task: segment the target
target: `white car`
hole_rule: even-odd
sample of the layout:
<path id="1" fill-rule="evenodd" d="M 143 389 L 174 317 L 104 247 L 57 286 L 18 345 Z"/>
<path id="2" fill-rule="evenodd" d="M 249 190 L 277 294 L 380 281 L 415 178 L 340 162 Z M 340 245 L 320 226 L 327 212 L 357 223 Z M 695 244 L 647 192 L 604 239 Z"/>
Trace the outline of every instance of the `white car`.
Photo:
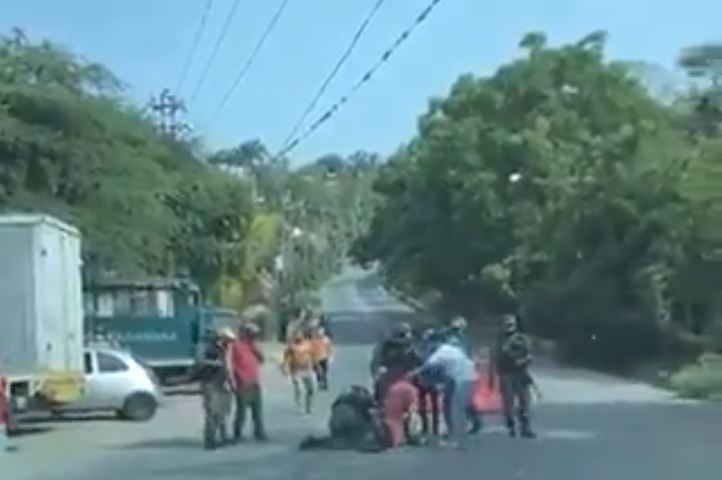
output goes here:
<path id="1" fill-rule="evenodd" d="M 108 347 L 90 347 L 84 351 L 85 375 L 84 393 L 80 399 L 59 409 L 56 413 L 112 410 L 117 412 L 121 417 L 136 421 L 148 421 L 154 416 L 163 396 L 156 378 L 152 371 L 144 366 L 143 362 L 129 352 Z"/>

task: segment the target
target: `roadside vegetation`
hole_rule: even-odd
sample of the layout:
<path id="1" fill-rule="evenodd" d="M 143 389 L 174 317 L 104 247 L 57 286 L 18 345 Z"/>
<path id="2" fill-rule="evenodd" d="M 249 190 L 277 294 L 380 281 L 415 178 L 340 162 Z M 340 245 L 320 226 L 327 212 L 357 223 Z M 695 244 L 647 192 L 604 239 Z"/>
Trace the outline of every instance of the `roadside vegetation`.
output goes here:
<path id="1" fill-rule="evenodd" d="M 132 278 L 159 276 L 188 276 L 200 284 L 208 300 L 238 309 L 257 301 L 267 302 L 279 286 L 275 263 L 287 238 L 286 269 L 293 272 L 293 284 L 284 285 L 284 295 L 299 299 L 310 292 L 340 267 L 347 246 L 368 213 L 365 200 L 376 156 L 362 152 L 347 159 L 331 155 L 300 169 L 290 168 L 288 158 L 273 158 L 262 143 L 253 139 L 221 151 L 208 151 L 200 138 L 174 138 L 158 133 L 145 113 L 125 99 L 125 84 L 104 66 L 86 60 L 48 41 L 32 42 L 19 29 L 0 39 L 0 211 L 37 211 L 55 215 L 78 226 L 83 232 L 86 281 L 110 276 Z M 301 232 L 291 239 L 287 231 Z"/>
<path id="2" fill-rule="evenodd" d="M 722 47 L 706 46 L 684 49 L 679 62 L 695 80 L 672 98 L 654 95 L 646 71 L 634 63 L 610 61 L 604 57 L 605 33 L 594 32 L 575 43 L 553 47 L 541 33 L 527 34 L 520 43 L 521 55 L 489 76 L 461 75 L 445 98 L 432 98 L 427 111 L 419 118 L 417 134 L 382 166 L 374 186 L 380 202 L 367 233 L 351 249 L 359 263 L 378 262 L 394 289 L 433 299 L 441 312 L 466 314 L 473 322 L 493 324 L 500 314 L 519 313 L 526 328 L 535 335 L 554 340 L 563 359 L 605 369 L 626 370 L 657 360 L 693 361 L 703 351 L 722 352 L 722 295 L 722 89 Z M 690 367 L 676 375 L 672 385 L 702 395 L 718 388 L 719 373 Z"/>

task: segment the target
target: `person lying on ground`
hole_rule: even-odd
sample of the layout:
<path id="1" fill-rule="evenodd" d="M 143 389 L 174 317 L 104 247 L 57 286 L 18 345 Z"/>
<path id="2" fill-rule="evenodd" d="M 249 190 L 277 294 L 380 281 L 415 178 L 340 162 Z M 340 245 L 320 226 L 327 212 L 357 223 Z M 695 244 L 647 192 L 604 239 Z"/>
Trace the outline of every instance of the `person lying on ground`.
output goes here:
<path id="1" fill-rule="evenodd" d="M 300 450 L 314 450 L 318 449 L 335 450 L 353 450 L 371 453 L 380 452 L 388 448 L 388 440 L 378 414 L 377 405 L 374 401 L 372 394 L 365 387 L 355 385 L 338 395 L 332 404 L 329 425 L 330 435 L 322 437 L 308 436 L 299 445 Z"/>

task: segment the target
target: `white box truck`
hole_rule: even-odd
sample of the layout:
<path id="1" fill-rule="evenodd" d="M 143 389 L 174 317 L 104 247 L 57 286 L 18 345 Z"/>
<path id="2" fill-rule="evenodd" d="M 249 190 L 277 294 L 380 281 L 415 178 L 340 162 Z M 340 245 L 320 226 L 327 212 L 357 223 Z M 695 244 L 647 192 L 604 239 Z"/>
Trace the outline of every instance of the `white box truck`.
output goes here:
<path id="1" fill-rule="evenodd" d="M 34 408 L 49 408 L 76 400 L 83 392 L 83 312 L 80 235 L 77 229 L 50 216 L 38 214 L 0 214 L 0 374 L 7 378 L 7 394 L 11 413 L 17 413 Z"/>

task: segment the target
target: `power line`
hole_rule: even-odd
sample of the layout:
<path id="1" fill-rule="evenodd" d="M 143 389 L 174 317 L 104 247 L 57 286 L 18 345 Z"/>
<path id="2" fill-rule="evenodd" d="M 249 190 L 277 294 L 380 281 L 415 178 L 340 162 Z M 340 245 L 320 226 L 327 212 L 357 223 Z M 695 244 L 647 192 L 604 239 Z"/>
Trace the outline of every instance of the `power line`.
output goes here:
<path id="1" fill-rule="evenodd" d="M 223 42 L 240 3 L 240 0 L 235 0 L 233 4 L 215 44 L 211 54 L 202 71 L 201 76 L 191 96 L 190 101 L 192 102 L 198 95 L 210 71 L 212 65 L 218 53 Z"/>
<path id="2" fill-rule="evenodd" d="M 195 56 L 206 25 L 207 19 L 212 7 L 213 0 L 207 0 L 206 5 L 199 24 L 193 38 L 192 45 L 183 67 L 175 91 L 178 95 L 179 94 L 187 76 L 190 67 Z"/>
<path id="3" fill-rule="evenodd" d="M 411 35 L 428 17 L 433 10 L 442 0 L 432 0 L 428 6 L 417 16 L 413 24 L 402 32 L 397 38 L 395 42 L 383 53 L 379 59 L 351 88 L 348 92 L 344 95 L 319 117 L 302 135 L 298 136 L 276 154 L 276 158 L 286 155 L 314 133 L 318 128 L 331 119 L 336 112 L 351 99 L 354 94 L 363 86 L 371 80 L 373 76 L 393 55 L 400 46 L 408 40 Z"/>
<path id="4" fill-rule="evenodd" d="M 243 78 L 244 78 L 250 69 L 265 43 L 283 14 L 290 0 L 283 0 L 269 22 L 266 28 L 254 47 L 249 57 L 234 79 L 230 87 L 222 98 L 214 112 L 208 120 L 207 124 L 211 124 L 231 97 Z"/>
<path id="5" fill-rule="evenodd" d="M 372 8 L 358 28 L 347 47 L 322 84 L 311 101 L 307 106 L 288 135 L 281 145 L 282 149 L 286 147 L 293 139 L 301 128 L 307 117 L 310 115 L 320 99 L 326 91 L 331 82 L 336 76 L 342 67 L 348 59 L 365 32 L 372 20 L 383 4 L 385 0 L 376 0 Z"/>

